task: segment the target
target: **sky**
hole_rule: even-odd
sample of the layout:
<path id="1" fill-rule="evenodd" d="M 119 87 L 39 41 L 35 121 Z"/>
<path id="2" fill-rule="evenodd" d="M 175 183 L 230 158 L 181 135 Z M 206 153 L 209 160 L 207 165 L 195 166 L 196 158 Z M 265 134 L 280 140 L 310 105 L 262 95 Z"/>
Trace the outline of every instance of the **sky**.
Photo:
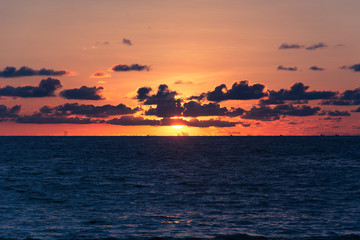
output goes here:
<path id="1" fill-rule="evenodd" d="M 101 0 L 32 0 L 0 0 L 0 53 L 0 135 L 168 135 L 172 136 L 215 135 L 360 135 L 360 17 L 358 13 L 360 2 L 356 0 L 186 0 Z"/>

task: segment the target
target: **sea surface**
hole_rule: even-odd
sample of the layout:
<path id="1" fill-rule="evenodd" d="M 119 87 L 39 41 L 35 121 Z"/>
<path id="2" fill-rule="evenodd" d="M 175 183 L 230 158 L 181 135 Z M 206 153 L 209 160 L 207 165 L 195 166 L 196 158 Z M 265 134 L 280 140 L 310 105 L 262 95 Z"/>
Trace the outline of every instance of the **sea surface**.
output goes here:
<path id="1" fill-rule="evenodd" d="M 360 137 L 319 137 L 0 137 L 0 239 L 224 239 L 360 239 Z"/>

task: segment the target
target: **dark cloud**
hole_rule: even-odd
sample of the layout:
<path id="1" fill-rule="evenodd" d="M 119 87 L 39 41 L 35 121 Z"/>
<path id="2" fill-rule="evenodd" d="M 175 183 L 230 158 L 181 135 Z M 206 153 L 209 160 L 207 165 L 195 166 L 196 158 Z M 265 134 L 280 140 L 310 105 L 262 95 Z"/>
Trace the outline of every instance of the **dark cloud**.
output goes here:
<path id="1" fill-rule="evenodd" d="M 332 117 L 339 116 L 350 116 L 351 114 L 347 111 L 341 111 L 335 110 L 333 111 L 323 111 L 318 114 L 321 115 L 327 115 Z"/>
<path id="2" fill-rule="evenodd" d="M 184 106 L 185 109 L 183 113 L 183 116 L 188 117 L 209 116 L 227 116 L 234 117 L 242 115 L 245 111 L 241 108 L 233 108 L 229 111 L 226 107 L 220 107 L 220 105 L 216 103 L 211 103 L 202 105 L 194 101 L 192 101 L 185 103 Z"/>
<path id="3" fill-rule="evenodd" d="M 319 107 L 302 106 L 284 105 L 278 105 L 277 107 L 271 108 L 267 106 L 252 107 L 249 111 L 246 111 L 242 118 L 246 119 L 250 119 L 264 121 L 272 121 L 280 119 L 280 116 L 311 116 L 316 114 L 320 111 Z"/>
<path id="4" fill-rule="evenodd" d="M 277 105 L 273 110 L 278 112 L 280 115 L 295 116 L 310 116 L 314 115 L 320 111 L 321 110 L 319 107 L 303 106 L 296 106 L 296 107 L 292 105 Z"/>
<path id="5" fill-rule="evenodd" d="M 302 45 L 296 44 L 298 43 L 294 44 L 282 43 L 279 48 L 280 49 L 297 49 L 304 48 L 304 46 Z"/>
<path id="6" fill-rule="evenodd" d="M 141 87 L 143 88 L 139 88 L 137 91 L 137 95 L 136 98 L 140 101 L 144 101 L 149 98 L 150 98 L 150 95 L 149 95 L 152 90 L 150 87 Z"/>
<path id="7" fill-rule="evenodd" d="M 277 68 L 277 70 L 292 71 L 297 71 L 298 70 L 297 67 L 285 67 L 281 65 L 280 64 Z"/>
<path id="8" fill-rule="evenodd" d="M 7 86 L 3 88 L 0 88 L 0 96 L 22 97 L 23 98 L 44 97 L 55 96 L 55 90 L 62 87 L 60 80 L 49 78 L 41 80 L 38 86 L 31 86 L 17 87 Z"/>
<path id="9" fill-rule="evenodd" d="M 60 96 L 67 99 L 71 99 L 88 100 L 101 100 L 105 99 L 100 94 L 103 89 L 103 87 L 91 87 L 83 86 L 78 89 L 78 88 L 64 90 L 60 92 Z"/>
<path id="10" fill-rule="evenodd" d="M 258 99 L 263 97 L 267 95 L 263 91 L 265 87 L 264 85 L 260 84 L 249 85 L 248 81 L 239 81 L 241 82 L 236 82 L 233 84 L 231 89 L 227 90 L 227 88 L 225 84 L 220 85 L 215 88 L 215 90 L 207 93 L 207 99 L 210 101 L 218 102 L 228 100 L 241 100 Z"/>
<path id="11" fill-rule="evenodd" d="M 0 122 L 3 121 L 10 120 L 17 117 L 21 109 L 21 105 L 16 105 L 12 107 L 11 108 L 4 105 L 0 105 Z"/>
<path id="12" fill-rule="evenodd" d="M 123 37 L 122 43 L 126 45 L 130 45 L 129 46 L 133 45 L 131 41 L 131 40 L 124 38 Z"/>
<path id="13" fill-rule="evenodd" d="M 120 64 L 112 67 L 112 70 L 118 72 L 136 71 L 148 71 L 150 70 L 150 66 L 146 65 L 133 64 L 131 65 L 124 65 Z"/>
<path id="14" fill-rule="evenodd" d="M 40 109 L 40 113 L 45 114 L 51 114 L 57 116 L 80 115 L 88 117 L 97 117 L 104 118 L 109 116 L 118 115 L 124 115 L 131 114 L 135 113 L 141 109 L 137 108 L 132 109 L 123 104 L 120 104 L 116 106 L 110 105 L 97 106 L 74 103 L 66 103 L 66 104 L 53 107 L 45 106 Z"/>
<path id="15" fill-rule="evenodd" d="M 282 89 L 278 91 L 270 90 L 269 93 L 268 97 L 269 98 L 260 100 L 260 104 L 262 105 L 277 104 L 281 104 L 285 102 L 283 101 L 290 100 L 294 101 L 301 100 L 310 100 L 327 99 L 332 97 L 336 95 L 337 94 L 336 92 L 328 91 L 314 91 L 308 92 L 309 86 L 306 86 L 302 83 L 301 82 L 293 84 L 289 90 L 285 89 Z"/>
<path id="16" fill-rule="evenodd" d="M 192 96 L 187 99 L 188 100 L 195 100 L 200 101 L 205 100 L 207 96 L 206 97 L 206 93 L 203 93 L 198 96 Z"/>
<path id="17" fill-rule="evenodd" d="M 69 117 L 63 116 L 45 116 L 39 113 L 38 113 L 31 115 L 19 116 L 16 120 L 17 123 L 22 123 L 43 124 L 87 124 L 98 123 L 98 121 L 90 118 Z"/>
<path id="18" fill-rule="evenodd" d="M 330 99 L 322 101 L 321 105 L 340 105 L 344 106 L 349 105 L 360 105 L 360 88 L 356 88 L 358 89 L 351 90 L 347 90 L 340 94 Z"/>
<path id="19" fill-rule="evenodd" d="M 202 128 L 213 127 L 234 127 L 239 124 L 243 124 L 246 128 L 250 125 L 248 124 L 244 124 L 240 122 L 232 122 L 215 119 L 204 120 L 192 119 L 188 121 L 183 119 L 165 118 L 161 120 L 161 126 L 162 126 L 183 125 L 191 127 L 198 127 Z"/>
<path id="20" fill-rule="evenodd" d="M 360 107 L 354 110 L 351 111 L 353 112 L 360 112 Z"/>
<path id="21" fill-rule="evenodd" d="M 353 64 L 355 65 L 348 66 L 344 66 L 340 67 L 340 69 L 344 69 L 353 70 L 355 72 L 359 72 L 360 70 L 360 64 Z"/>
<path id="22" fill-rule="evenodd" d="M 234 127 L 238 124 L 241 124 L 238 122 L 233 122 L 218 120 L 213 119 L 207 120 L 201 120 L 193 119 L 189 121 L 188 121 L 186 125 L 192 127 L 199 127 L 203 128 L 212 127 Z"/>
<path id="23" fill-rule="evenodd" d="M 35 70 L 25 66 L 20 67 L 22 68 L 16 69 L 15 67 L 11 67 L 7 66 L 4 70 L 0 71 L 0 77 L 7 78 L 23 77 L 30 76 L 61 76 L 73 74 L 70 71 L 66 70 L 59 70 L 47 69 L 43 68 L 39 70 Z"/>
<path id="24" fill-rule="evenodd" d="M 326 48 L 327 46 L 327 45 L 321 42 L 320 43 L 314 44 L 310 46 L 305 48 L 307 50 L 315 50 L 321 48 Z"/>
<path id="25" fill-rule="evenodd" d="M 145 112 L 145 115 L 153 115 L 159 117 L 168 117 L 181 116 L 182 112 L 184 111 L 184 109 L 181 105 L 181 104 L 180 100 L 175 100 L 171 101 L 158 103 L 156 107 L 154 108 L 151 107 L 150 109 Z"/>
<path id="26" fill-rule="evenodd" d="M 132 126 L 146 125 L 153 126 L 160 126 L 162 121 L 158 120 L 145 119 L 142 117 L 127 116 L 123 116 L 120 118 L 116 118 L 106 121 L 106 123 L 115 125 Z"/>
<path id="27" fill-rule="evenodd" d="M 312 66 L 308 69 L 315 71 L 322 71 L 326 69 L 319 67 L 315 66 Z"/>
<path id="28" fill-rule="evenodd" d="M 152 89 L 148 87 L 139 88 L 137 92 L 137 99 L 140 101 L 144 102 L 145 105 L 149 105 L 166 104 L 170 102 L 174 102 L 175 98 L 174 97 L 178 94 L 176 93 L 178 92 L 169 90 L 168 86 L 164 84 L 160 84 L 162 85 L 159 85 L 158 90 L 156 94 L 150 95 L 150 93 Z"/>
<path id="29" fill-rule="evenodd" d="M 176 80 L 174 84 L 193 84 L 193 82 L 191 81 L 186 81 L 178 80 L 177 82 Z"/>

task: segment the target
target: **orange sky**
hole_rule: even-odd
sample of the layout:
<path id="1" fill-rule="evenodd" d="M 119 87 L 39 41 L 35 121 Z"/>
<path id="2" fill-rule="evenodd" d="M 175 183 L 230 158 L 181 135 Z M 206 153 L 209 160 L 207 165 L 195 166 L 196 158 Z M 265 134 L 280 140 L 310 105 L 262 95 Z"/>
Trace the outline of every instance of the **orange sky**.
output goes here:
<path id="1" fill-rule="evenodd" d="M 319 0 L 315 1 L 271 0 L 172 0 L 135 0 L 131 1 L 113 0 L 96 1 L 92 0 L 63 1 L 47 0 L 19 1 L 2 1 L 0 11 L 1 30 L 0 47 L 0 106 L 0 135 L 65 135 L 119 135 L 280 135 L 360 134 L 360 112 L 355 112 L 360 106 L 360 86 L 359 31 L 360 17 L 358 13 L 360 2 L 356 0 Z M 217 113 L 190 117 L 183 112 L 175 116 L 183 116 L 188 125 L 180 129 L 164 126 L 163 116 L 146 114 L 147 109 L 159 106 L 146 103 L 157 91 L 160 84 L 167 84 L 169 92 L 176 91 L 176 95 L 165 104 L 178 100 L 183 109 L 191 96 L 207 95 L 198 104 L 203 107 L 216 103 L 230 111 L 231 107 L 243 109 L 244 113 L 233 117 Z M 74 103 L 98 106 L 124 104 L 132 109 L 142 107 L 134 113 L 127 114 L 92 116 L 66 112 L 38 113 L 43 105 L 53 109 L 67 103 Z M 234 84 L 248 79 L 248 88 L 258 83 L 264 86 L 262 97 L 243 99 L 243 93 L 238 93 L 235 98 L 229 93 L 225 99 L 211 100 L 208 94 L 221 84 L 228 86 L 225 95 Z M 288 99 L 282 95 L 283 103 L 261 106 L 277 116 L 272 119 L 260 119 L 251 108 L 260 108 L 259 101 L 270 98 L 270 91 L 288 90 L 296 83 L 303 83 L 306 88 L 305 95 L 292 96 Z M 49 77 L 59 80 L 62 85 L 53 91 L 45 88 L 45 93 L 32 92 L 24 96 L 25 86 L 38 87 L 41 80 Z M 81 88 L 103 87 L 95 93 L 102 97 L 98 100 L 91 100 L 76 92 L 76 100 L 61 91 Z M 135 126 L 131 124 L 115 125 L 110 123 L 111 119 L 125 117 L 157 120 L 160 126 L 143 122 Z M 35 71 L 29 76 L 20 73 L 10 76 L 4 71 L 6 67 L 15 67 L 18 71 L 23 65 Z M 148 66 L 150 70 L 113 71 L 112 67 L 118 65 L 130 65 Z M 46 75 L 38 72 L 43 68 L 58 71 L 64 69 L 77 74 Z M 303 111 L 306 106 L 314 109 L 313 113 L 307 114 L 280 110 L 279 105 L 292 106 L 294 111 Z M 151 86 L 152 92 L 143 100 L 137 99 L 137 89 Z M 65 123 L 69 118 L 92 119 L 90 124 Z M 306 94 L 313 91 L 312 95 L 319 95 L 321 91 L 334 92 L 331 97 L 314 97 Z M 103 78 L 90 77 L 99 70 L 107 76 Z M 32 116 L 38 123 L 26 123 L 24 116 Z M 342 93 L 348 90 L 353 91 L 350 99 Z M 14 105 L 21 105 L 21 109 L 10 111 Z M 49 118 L 59 117 L 52 125 Z M 288 48 L 279 49 L 282 44 L 288 44 Z M 332 104 L 324 105 L 324 101 L 330 99 Z M 309 70 L 316 65 L 317 70 Z M 344 101 L 341 105 L 335 101 Z M 234 122 L 236 126 L 227 126 Z M 7 86 L 13 87 L 11 92 Z"/>

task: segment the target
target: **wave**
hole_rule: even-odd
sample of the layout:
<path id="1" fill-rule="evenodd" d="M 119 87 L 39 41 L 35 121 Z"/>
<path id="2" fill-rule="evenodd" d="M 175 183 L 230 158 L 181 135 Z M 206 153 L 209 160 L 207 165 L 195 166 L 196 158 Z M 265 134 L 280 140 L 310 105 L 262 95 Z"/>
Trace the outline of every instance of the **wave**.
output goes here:
<path id="1" fill-rule="evenodd" d="M 320 236 L 298 237 L 274 237 L 256 236 L 244 234 L 236 234 L 232 235 L 222 235 L 208 238 L 188 237 L 137 237 L 121 238 L 107 237 L 103 238 L 79 237 L 60 237 L 55 239 L 70 240 L 75 240 L 75 239 L 79 240 L 83 239 L 90 240 L 360 240 L 360 235 L 353 234 L 332 236 Z M 40 238 L 6 238 L 0 237 L 0 240 L 43 240 Z M 43 238 L 46 239 L 48 238 Z"/>

